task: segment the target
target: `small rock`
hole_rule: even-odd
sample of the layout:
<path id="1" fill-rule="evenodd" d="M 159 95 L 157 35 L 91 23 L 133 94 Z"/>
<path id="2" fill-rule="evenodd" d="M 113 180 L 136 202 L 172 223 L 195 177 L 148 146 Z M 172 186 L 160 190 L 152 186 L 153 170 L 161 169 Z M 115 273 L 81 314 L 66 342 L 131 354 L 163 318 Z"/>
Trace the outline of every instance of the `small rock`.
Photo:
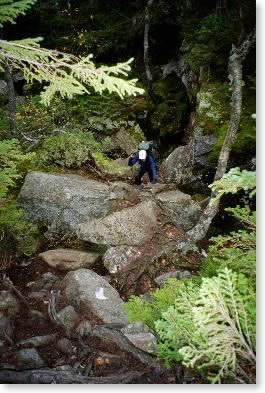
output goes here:
<path id="1" fill-rule="evenodd" d="M 126 268 L 126 266 L 131 265 L 133 262 L 141 257 L 141 253 L 137 247 L 127 246 L 118 246 L 116 247 L 112 247 L 107 250 L 103 257 L 103 263 L 110 273 L 117 273 L 122 269 Z"/>
<path id="2" fill-rule="evenodd" d="M 137 321 L 137 322 L 130 324 L 125 327 L 121 329 L 121 331 L 128 339 L 134 345 L 144 351 L 150 353 L 155 354 L 157 350 L 157 340 L 155 336 L 151 332 L 149 328 L 140 321 Z"/>
<path id="3" fill-rule="evenodd" d="M 164 285 L 169 278 L 176 278 L 182 280 L 182 279 L 186 279 L 191 277 L 191 273 L 188 271 L 183 271 L 177 270 L 177 271 L 166 273 L 157 277 L 156 277 L 154 281 L 161 287 L 164 286 Z"/>
<path id="4" fill-rule="evenodd" d="M 37 291 L 30 292 L 28 295 L 28 297 L 34 299 L 38 301 L 43 301 L 48 299 L 49 295 L 48 291 L 44 290 L 40 290 L 40 291 L 37 292 Z"/>
<path id="5" fill-rule="evenodd" d="M 13 295 L 9 292 L 5 290 L 4 290 L 0 292 L 0 311 L 7 311 L 8 315 L 13 316 L 17 314 L 19 312 L 20 308 L 19 304 Z"/>
<path id="6" fill-rule="evenodd" d="M 63 325 L 67 330 L 72 330 L 78 322 L 79 320 L 79 316 L 76 312 L 73 306 L 69 305 L 64 308 L 59 312 L 58 311 L 57 315 L 59 319 Z"/>
<path id="7" fill-rule="evenodd" d="M 81 337 L 85 337 L 89 335 L 89 334 L 92 330 L 92 327 L 90 323 L 85 319 L 81 321 L 78 326 L 77 329 L 78 332 Z"/>
<path id="8" fill-rule="evenodd" d="M 137 321 L 131 324 L 128 324 L 128 325 L 121 329 L 121 332 L 125 334 L 139 333 L 143 333 L 150 332 L 150 329 L 141 321 Z"/>
<path id="9" fill-rule="evenodd" d="M 30 286 L 33 291 L 37 291 L 43 289 L 49 290 L 52 289 L 52 288 L 58 279 L 53 273 L 49 272 L 47 272 L 42 275 L 40 279 L 32 283 L 31 284 Z"/>
<path id="10" fill-rule="evenodd" d="M 0 314 L 0 339 L 4 339 L 3 340 L 6 338 L 6 334 L 8 337 L 12 337 L 13 330 L 11 326 L 9 318 L 5 316 L 1 311 Z"/>
<path id="11" fill-rule="evenodd" d="M 73 346 L 71 341 L 70 340 L 66 338 L 61 338 L 56 344 L 56 348 L 62 353 L 68 355 L 72 353 L 74 349 L 74 346 Z"/>
<path id="12" fill-rule="evenodd" d="M 86 252 L 77 250 L 67 249 L 56 249 L 54 250 L 49 250 L 44 252 L 38 255 L 49 265 L 54 268 L 57 268 L 61 270 L 75 270 L 79 269 L 83 267 L 89 267 L 96 262 L 99 257 L 99 254 L 95 252 Z"/>
<path id="13" fill-rule="evenodd" d="M 17 352 L 17 358 L 18 366 L 23 369 L 33 369 L 40 368 L 45 366 L 45 364 L 43 360 L 40 356 L 35 348 L 31 348 L 29 349 L 22 349 Z"/>
<path id="14" fill-rule="evenodd" d="M 51 344 L 56 340 L 57 336 L 57 334 L 51 334 L 49 335 L 41 336 L 37 336 L 33 337 L 23 340 L 18 343 L 18 346 L 23 347 L 38 347 Z"/>

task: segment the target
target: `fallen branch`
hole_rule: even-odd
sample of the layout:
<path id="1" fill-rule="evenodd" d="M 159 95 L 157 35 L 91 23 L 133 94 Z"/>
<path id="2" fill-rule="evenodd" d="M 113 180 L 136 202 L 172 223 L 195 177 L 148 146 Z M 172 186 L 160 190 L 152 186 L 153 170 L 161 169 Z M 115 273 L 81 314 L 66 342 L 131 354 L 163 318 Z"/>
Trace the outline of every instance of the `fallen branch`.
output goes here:
<path id="1" fill-rule="evenodd" d="M 73 374 L 68 371 L 56 371 L 46 368 L 48 369 L 30 370 L 17 371 L 9 370 L 0 370 L 0 383 L 19 384 L 128 384 L 139 383 L 140 378 L 144 376 L 144 373 L 135 371 L 129 372 L 121 372 L 116 375 L 112 375 L 104 377 L 89 377 Z"/>

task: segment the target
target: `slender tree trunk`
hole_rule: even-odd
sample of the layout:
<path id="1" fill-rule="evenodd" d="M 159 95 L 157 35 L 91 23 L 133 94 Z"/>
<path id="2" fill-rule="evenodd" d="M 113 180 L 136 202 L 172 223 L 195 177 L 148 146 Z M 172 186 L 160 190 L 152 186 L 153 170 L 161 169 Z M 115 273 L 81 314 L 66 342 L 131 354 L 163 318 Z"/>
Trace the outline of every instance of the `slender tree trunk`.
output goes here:
<path id="1" fill-rule="evenodd" d="M 8 89 L 8 109 L 9 123 L 10 131 L 12 135 L 16 135 L 17 133 L 17 129 L 15 117 L 16 115 L 16 97 L 13 79 L 12 74 L 10 68 L 8 64 L 5 64 L 4 67 L 5 73 L 5 77 Z"/>
<path id="2" fill-rule="evenodd" d="M 232 86 L 231 108 L 231 112 L 228 130 L 218 159 L 217 169 L 215 175 L 214 180 L 218 180 L 225 174 L 232 146 L 234 142 L 237 132 L 239 128 L 242 109 L 242 66 L 240 56 L 237 48 L 233 47 L 230 55 L 228 68 L 229 72 L 229 76 Z"/>
<path id="3" fill-rule="evenodd" d="M 152 80 L 153 80 L 151 71 L 150 66 L 149 44 L 149 38 L 150 18 L 150 11 L 154 0 L 148 0 L 147 5 L 145 11 L 145 18 L 144 37 L 144 61 L 147 79 L 148 85 L 148 89 L 151 89 L 152 84 Z"/>
<path id="4" fill-rule="evenodd" d="M 242 63 L 250 48 L 254 42 L 255 37 L 255 33 L 251 33 L 246 39 L 239 48 L 233 46 L 230 54 L 228 67 L 229 73 L 229 78 L 232 86 L 231 105 L 231 113 L 228 130 L 219 156 L 216 173 L 214 179 L 214 180 L 218 180 L 225 174 L 232 146 L 239 128 L 242 108 Z M 200 241 L 205 237 L 211 223 L 218 211 L 219 207 L 219 199 L 215 199 L 211 198 L 207 206 L 201 215 L 196 225 L 191 230 L 187 232 L 188 237 L 194 242 Z"/>

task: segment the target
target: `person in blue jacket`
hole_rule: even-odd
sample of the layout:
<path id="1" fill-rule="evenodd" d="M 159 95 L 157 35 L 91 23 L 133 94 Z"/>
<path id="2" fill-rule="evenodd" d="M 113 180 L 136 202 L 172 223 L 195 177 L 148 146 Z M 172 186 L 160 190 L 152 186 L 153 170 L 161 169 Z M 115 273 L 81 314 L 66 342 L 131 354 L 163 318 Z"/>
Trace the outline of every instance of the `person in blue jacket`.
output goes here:
<path id="1" fill-rule="evenodd" d="M 153 157 L 148 151 L 149 150 L 143 150 L 143 149 L 129 157 L 128 166 L 132 166 L 138 162 L 140 166 L 139 170 L 136 175 L 135 178 L 135 184 L 136 184 L 138 188 L 142 189 L 143 188 L 142 179 L 143 175 L 147 172 L 148 172 L 149 178 L 151 183 L 153 184 L 157 183 L 157 174 L 156 165 L 155 161 Z"/>

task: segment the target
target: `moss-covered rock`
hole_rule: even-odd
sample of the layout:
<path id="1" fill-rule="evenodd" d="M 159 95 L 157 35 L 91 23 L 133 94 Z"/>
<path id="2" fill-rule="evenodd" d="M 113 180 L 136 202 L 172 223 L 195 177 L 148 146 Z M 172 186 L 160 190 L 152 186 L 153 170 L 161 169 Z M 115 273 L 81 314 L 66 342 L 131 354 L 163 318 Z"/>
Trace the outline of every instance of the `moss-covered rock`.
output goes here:
<path id="1" fill-rule="evenodd" d="M 231 111 L 231 106 L 230 102 L 231 94 L 228 84 L 214 83 L 203 85 L 198 96 L 197 121 L 197 126 L 202 130 L 202 134 L 206 135 L 214 134 L 216 137 L 216 142 L 208 157 L 210 160 L 217 161 L 226 134 L 229 126 L 229 122 Z M 243 89 L 243 102 L 240 126 L 234 143 L 232 149 L 232 155 L 246 157 L 255 155 L 256 143 L 256 133 L 255 120 L 252 115 L 256 112 L 255 105 L 255 91 L 247 85 Z"/>

